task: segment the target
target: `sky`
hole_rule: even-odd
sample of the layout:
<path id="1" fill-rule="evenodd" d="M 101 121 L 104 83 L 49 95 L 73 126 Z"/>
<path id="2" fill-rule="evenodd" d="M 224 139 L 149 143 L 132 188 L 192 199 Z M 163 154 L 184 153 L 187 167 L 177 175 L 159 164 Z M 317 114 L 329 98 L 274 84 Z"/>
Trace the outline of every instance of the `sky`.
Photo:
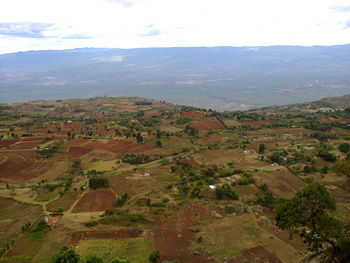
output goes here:
<path id="1" fill-rule="evenodd" d="M 200 46 L 259 46 L 282 45 L 327 45 L 346 44 L 350 43 L 350 0 L 0 0 L 0 54 L 21 51 L 51 49 L 65 49 L 87 47 L 129 48 L 152 47 Z"/>

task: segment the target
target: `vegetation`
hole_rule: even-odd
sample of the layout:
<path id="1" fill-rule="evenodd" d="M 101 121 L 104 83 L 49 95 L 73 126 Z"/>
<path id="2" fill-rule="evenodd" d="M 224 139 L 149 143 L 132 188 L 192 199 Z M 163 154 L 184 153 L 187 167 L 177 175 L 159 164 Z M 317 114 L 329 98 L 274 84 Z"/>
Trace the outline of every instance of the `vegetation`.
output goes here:
<path id="1" fill-rule="evenodd" d="M 106 188 L 109 186 L 109 182 L 107 178 L 100 176 L 93 176 L 89 178 L 89 186 L 91 189 Z"/>
<path id="2" fill-rule="evenodd" d="M 324 186 L 318 183 L 311 183 L 303 189 L 297 192 L 293 198 L 287 201 L 279 207 L 276 218 L 278 228 L 289 230 L 291 236 L 298 234 L 308 245 L 310 251 L 317 253 L 321 251 L 325 253 L 329 261 L 336 262 L 345 262 L 350 256 L 350 235 L 340 221 L 333 216 L 336 209 L 335 201 L 331 198 L 329 193 Z"/>

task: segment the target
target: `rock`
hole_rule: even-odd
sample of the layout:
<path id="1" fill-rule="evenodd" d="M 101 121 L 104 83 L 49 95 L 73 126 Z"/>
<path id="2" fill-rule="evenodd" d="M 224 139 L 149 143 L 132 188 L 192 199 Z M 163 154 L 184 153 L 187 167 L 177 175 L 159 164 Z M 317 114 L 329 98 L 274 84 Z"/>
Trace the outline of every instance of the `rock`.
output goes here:
<path id="1" fill-rule="evenodd" d="M 219 214 L 219 213 L 214 210 L 212 210 L 211 213 L 211 215 L 218 219 L 222 219 L 223 217 L 223 216 Z"/>

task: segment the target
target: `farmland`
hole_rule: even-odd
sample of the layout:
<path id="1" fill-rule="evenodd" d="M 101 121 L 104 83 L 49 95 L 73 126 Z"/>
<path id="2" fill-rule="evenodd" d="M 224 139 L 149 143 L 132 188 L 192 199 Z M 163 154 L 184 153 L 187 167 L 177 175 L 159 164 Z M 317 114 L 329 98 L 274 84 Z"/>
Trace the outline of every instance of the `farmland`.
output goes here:
<path id="1" fill-rule="evenodd" d="M 308 254 L 307 247 L 299 236 L 289 240 L 289 232 L 277 227 L 275 218 L 280 205 L 312 182 L 318 182 L 325 187 L 337 204 L 336 217 L 344 224 L 350 223 L 350 181 L 343 167 L 350 158 L 350 97 L 346 97 L 304 104 L 265 108 L 239 112 L 217 112 L 140 98 L 113 98 L 103 97 L 86 100 L 50 101 L 36 101 L 29 103 L 13 103 L 1 108 L 0 133 L 0 247 L 8 246 L 1 259 L 8 260 L 15 256 L 29 256 L 32 263 L 47 262 L 63 245 L 73 249 L 84 259 L 90 256 L 102 257 L 108 262 L 116 257 L 125 258 L 132 262 L 146 263 L 152 251 L 159 251 L 161 261 L 186 263 L 190 262 L 235 263 L 251 262 L 298 263 Z M 332 110 L 326 112 L 319 110 L 326 103 Z M 38 224 L 43 219 L 46 227 L 39 229 Z"/>

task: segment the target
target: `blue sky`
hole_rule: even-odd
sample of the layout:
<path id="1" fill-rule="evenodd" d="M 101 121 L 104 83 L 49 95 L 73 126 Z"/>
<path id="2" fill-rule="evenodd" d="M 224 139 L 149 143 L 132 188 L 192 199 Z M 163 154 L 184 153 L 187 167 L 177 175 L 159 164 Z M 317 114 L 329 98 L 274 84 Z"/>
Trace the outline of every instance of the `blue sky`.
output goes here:
<path id="1" fill-rule="evenodd" d="M 0 53 L 5 53 L 30 50 L 53 49 L 62 49 L 82 47 L 112 47 L 125 48 L 148 47 L 197 46 L 238 46 L 283 45 L 329 45 L 350 43 L 350 0 L 216 0 L 0 0 Z"/>

